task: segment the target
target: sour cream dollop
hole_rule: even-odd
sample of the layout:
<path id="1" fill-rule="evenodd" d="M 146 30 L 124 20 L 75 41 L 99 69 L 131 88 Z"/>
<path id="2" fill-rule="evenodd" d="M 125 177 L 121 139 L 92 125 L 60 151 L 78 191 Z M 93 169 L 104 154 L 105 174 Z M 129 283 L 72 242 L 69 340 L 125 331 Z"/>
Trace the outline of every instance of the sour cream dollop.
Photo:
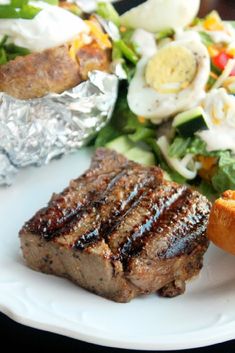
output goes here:
<path id="1" fill-rule="evenodd" d="M 83 20 L 77 16 L 66 10 L 57 6 L 50 5 L 47 3 L 40 1 L 35 2 L 33 1 L 29 3 L 34 6 L 43 9 L 32 19 L 1 19 L 0 24 L 0 38 L 5 35 L 9 36 L 8 41 L 17 45 L 28 49 L 33 52 L 42 51 L 49 48 L 52 48 L 72 40 L 81 33 L 89 33 L 89 28 Z"/>

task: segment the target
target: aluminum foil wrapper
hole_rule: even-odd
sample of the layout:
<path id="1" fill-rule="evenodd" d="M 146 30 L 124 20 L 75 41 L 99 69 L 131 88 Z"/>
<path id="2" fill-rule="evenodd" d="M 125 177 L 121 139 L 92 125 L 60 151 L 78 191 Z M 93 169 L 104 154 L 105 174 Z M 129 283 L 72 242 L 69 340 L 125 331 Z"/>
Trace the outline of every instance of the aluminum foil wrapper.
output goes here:
<path id="1" fill-rule="evenodd" d="M 66 91 L 61 94 L 50 94 L 42 98 L 27 100 L 19 100 L 9 96 L 4 93 L 0 93 L 0 185 L 10 185 L 13 181 L 19 169 L 31 165 L 35 165 L 39 166 L 48 163 L 51 159 L 76 150 L 89 142 L 95 135 L 108 121 L 112 113 L 116 101 L 118 90 L 118 78 L 114 75 L 98 71 L 94 71 L 89 74 L 89 79 L 70 90 Z"/>

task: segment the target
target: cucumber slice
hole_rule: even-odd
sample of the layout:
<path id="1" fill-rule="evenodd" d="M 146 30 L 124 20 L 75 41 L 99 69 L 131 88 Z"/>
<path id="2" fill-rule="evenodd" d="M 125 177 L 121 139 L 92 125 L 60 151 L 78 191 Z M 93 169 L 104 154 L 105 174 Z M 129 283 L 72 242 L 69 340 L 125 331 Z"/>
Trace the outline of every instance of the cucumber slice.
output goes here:
<path id="1" fill-rule="evenodd" d="M 155 165 L 155 157 L 153 153 L 149 151 L 144 150 L 139 147 L 133 147 L 133 148 L 129 150 L 124 154 L 125 156 L 126 157 L 131 160 L 144 165 Z"/>
<path id="2" fill-rule="evenodd" d="M 198 107 L 179 114 L 174 118 L 172 125 L 181 136 L 185 137 L 189 137 L 193 136 L 195 132 L 202 130 L 206 130 L 209 129 L 206 116 L 204 111 L 202 107 Z"/>
<path id="3" fill-rule="evenodd" d="M 109 142 L 104 146 L 111 149 L 112 149 L 119 153 L 124 154 L 133 147 L 134 144 L 131 142 L 127 136 L 121 136 Z"/>
<path id="4" fill-rule="evenodd" d="M 122 154 L 127 158 L 138 163 L 146 165 L 155 165 L 155 157 L 153 153 L 149 151 L 147 151 L 139 147 L 134 147 L 134 145 L 127 136 L 121 136 L 106 144 L 105 147 L 115 150 L 117 152 Z"/>

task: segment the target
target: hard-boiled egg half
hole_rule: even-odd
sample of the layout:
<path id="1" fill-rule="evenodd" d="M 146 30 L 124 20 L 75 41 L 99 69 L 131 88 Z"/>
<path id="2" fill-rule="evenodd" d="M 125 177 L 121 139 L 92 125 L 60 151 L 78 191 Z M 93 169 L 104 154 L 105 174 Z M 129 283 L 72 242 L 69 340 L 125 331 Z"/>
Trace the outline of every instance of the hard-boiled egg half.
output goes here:
<path id="1" fill-rule="evenodd" d="M 184 27 L 190 24 L 197 14 L 198 10 L 199 10 L 200 0 L 148 0 L 142 4 L 130 10 L 123 14 L 121 18 L 122 24 L 128 27 L 137 28 L 141 28 L 151 32 L 154 32 L 166 29 L 167 28 L 173 28 Z"/>
<path id="2" fill-rule="evenodd" d="M 127 100 L 130 108 L 135 114 L 149 119 L 154 123 L 159 123 L 169 117 L 197 105 L 205 95 L 205 88 L 210 72 L 210 60 L 208 52 L 205 46 L 199 40 L 183 40 L 173 42 L 156 51 L 151 57 L 145 56 L 141 59 L 137 65 L 136 72 L 130 83 Z"/>

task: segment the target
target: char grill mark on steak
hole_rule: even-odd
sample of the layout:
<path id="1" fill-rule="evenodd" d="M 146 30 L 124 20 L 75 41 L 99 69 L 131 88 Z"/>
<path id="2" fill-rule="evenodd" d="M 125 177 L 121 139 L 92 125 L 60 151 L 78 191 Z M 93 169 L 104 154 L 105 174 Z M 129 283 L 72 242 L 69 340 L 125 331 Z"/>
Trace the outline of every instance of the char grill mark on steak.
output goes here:
<path id="1" fill-rule="evenodd" d="M 105 192 L 101 198 L 93 203 L 90 212 L 90 218 L 95 220 L 87 232 L 81 236 L 75 241 L 74 246 L 77 249 L 82 250 L 102 238 L 108 243 L 107 239 L 110 232 L 119 223 L 121 218 L 125 217 L 140 200 L 144 192 L 149 188 L 157 185 L 159 180 L 158 168 L 151 172 L 151 169 L 148 170 L 133 166 L 132 169 L 128 168 L 117 176 L 114 183 L 108 186 Z"/>
<path id="2" fill-rule="evenodd" d="M 110 231 L 108 238 L 109 245 L 113 253 L 117 256 L 125 257 L 125 253 L 128 253 L 128 250 L 136 238 L 140 239 L 146 232 L 149 233 L 153 224 L 160 216 L 164 209 L 169 207 L 173 203 L 182 195 L 183 195 L 186 189 L 184 186 L 177 186 L 173 184 L 166 185 L 162 183 L 147 190 L 142 194 L 142 198 L 135 205 L 118 223 L 116 227 Z"/>
<path id="3" fill-rule="evenodd" d="M 203 246 L 208 243 L 206 236 L 206 229 L 210 208 L 210 204 L 198 193 L 189 189 L 185 189 L 174 202 L 162 209 L 162 213 L 153 220 L 150 230 L 147 226 L 142 233 L 141 229 L 132 234 L 126 243 L 122 246 L 121 253 L 124 267 L 127 271 L 129 260 L 135 256 L 141 257 L 140 253 L 143 252 L 150 259 L 154 259 L 158 258 L 163 260 L 177 257 L 185 254 L 189 255 L 196 245 Z"/>
<path id="4" fill-rule="evenodd" d="M 149 237 L 151 233 L 155 231 L 156 235 L 160 226 L 161 228 L 162 220 L 164 223 L 168 222 L 167 216 L 176 211 L 178 203 L 185 199 L 190 191 L 183 186 L 180 186 L 176 188 L 170 188 L 170 193 L 168 189 L 160 198 L 158 193 L 152 193 L 148 196 L 151 203 L 150 210 L 150 214 L 146 216 L 143 222 L 137 226 L 139 227 L 131 231 L 129 236 L 126 241 L 122 244 L 119 249 L 120 257 L 124 264 L 126 265 L 128 258 L 132 256 L 137 255 L 141 250 L 145 243 L 147 237 Z"/>
<path id="5" fill-rule="evenodd" d="M 26 223 L 25 227 L 32 233 L 39 234 L 45 238 L 50 239 L 54 237 L 58 231 L 71 221 L 74 217 L 78 218 L 84 210 L 86 206 L 91 204 L 106 188 L 109 183 L 113 180 L 120 171 L 128 165 L 131 168 L 130 162 L 120 155 L 118 155 L 112 151 L 104 151 L 103 149 L 99 149 L 92 160 L 91 167 L 81 176 L 77 179 L 70 182 L 70 186 L 65 189 L 61 194 L 54 194 L 47 207 L 40 210 L 37 213 L 33 218 Z M 104 153 L 106 157 L 104 161 Z"/>
<path id="6" fill-rule="evenodd" d="M 206 231 L 210 209 L 209 203 L 204 201 L 199 193 L 193 192 L 187 194 L 187 198 L 184 200 L 180 200 L 177 208 L 176 213 L 169 214 L 168 224 L 163 222 L 162 232 L 168 231 L 169 235 L 169 246 L 165 249 L 158 253 L 158 257 L 164 259 L 172 258 L 184 254 L 190 254 L 194 247 L 196 242 L 199 244 L 203 244 L 207 243 L 206 236 Z"/>

